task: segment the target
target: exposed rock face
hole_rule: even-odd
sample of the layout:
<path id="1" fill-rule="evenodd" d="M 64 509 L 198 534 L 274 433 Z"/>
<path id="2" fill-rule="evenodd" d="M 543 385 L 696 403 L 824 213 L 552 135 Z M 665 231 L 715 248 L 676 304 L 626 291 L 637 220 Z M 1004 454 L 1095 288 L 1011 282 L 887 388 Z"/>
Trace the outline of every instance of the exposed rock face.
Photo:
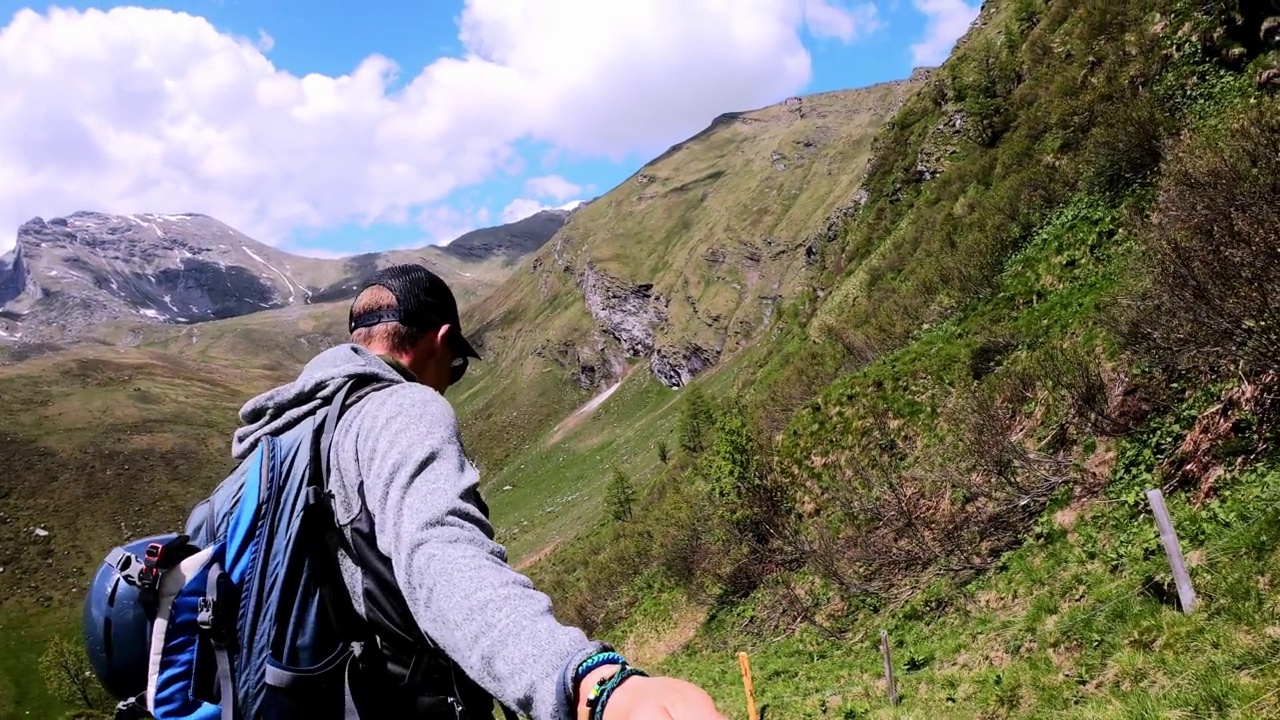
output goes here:
<path id="1" fill-rule="evenodd" d="M 1280 46 L 1280 15 L 1267 17 L 1262 23 L 1260 29 L 1260 37 L 1265 44 L 1271 47 Z"/>
<path id="2" fill-rule="evenodd" d="M 1280 87 L 1280 69 L 1272 68 L 1260 72 L 1255 81 L 1255 85 L 1260 89 L 1274 90 Z"/>
<path id="3" fill-rule="evenodd" d="M 310 292 L 294 279 L 280 253 L 253 240 L 218 221 L 203 215 L 154 215 L 119 216 L 82 212 L 46 221 L 38 217 L 19 227 L 14 263 L 3 282 L 5 309 L 22 314 L 30 337 L 72 333 L 95 324 L 131 316 L 166 322 L 185 323 L 228 317 L 285 305 Z M 15 275 L 25 275 L 21 288 Z"/>
<path id="4" fill-rule="evenodd" d="M 667 317 L 665 299 L 652 293 L 652 284 L 629 285 L 600 271 L 591 263 L 587 263 L 580 278 L 580 285 L 588 308 L 592 316 L 606 333 L 617 340 L 626 354 L 633 357 L 644 357 L 653 351 L 655 328 L 665 322 Z"/>
<path id="5" fill-rule="evenodd" d="M 718 354 L 695 344 L 691 343 L 678 347 L 660 349 L 653 354 L 650 363 L 651 371 L 658 380 L 669 387 L 674 388 L 682 387 L 699 374 L 713 365 Z"/>
<path id="6" fill-rule="evenodd" d="M 648 358 L 652 374 L 661 382 L 671 388 L 681 387 L 715 363 L 720 353 L 718 349 L 709 349 L 687 339 L 670 346 L 658 347 L 656 338 L 668 321 L 668 298 L 654 293 L 652 284 L 629 284 L 602 271 L 588 261 L 578 280 L 587 306 L 601 332 L 616 340 L 625 356 L 636 358 Z M 625 366 L 615 350 L 612 354 L 598 335 L 592 345 L 566 348 L 562 364 L 574 366 L 577 382 L 584 388 L 604 385 L 619 378 Z"/>
<path id="7" fill-rule="evenodd" d="M 17 245 L 10 253 L 0 257 L 0 306 L 14 300 L 26 290 L 29 278 L 26 267 L 21 245 Z"/>
<path id="8" fill-rule="evenodd" d="M 965 112 L 957 108 L 944 115 L 920 149 L 915 171 L 919 179 L 926 182 L 939 176 L 946 170 L 949 158 L 957 152 L 960 138 L 964 134 L 968 119 Z"/>

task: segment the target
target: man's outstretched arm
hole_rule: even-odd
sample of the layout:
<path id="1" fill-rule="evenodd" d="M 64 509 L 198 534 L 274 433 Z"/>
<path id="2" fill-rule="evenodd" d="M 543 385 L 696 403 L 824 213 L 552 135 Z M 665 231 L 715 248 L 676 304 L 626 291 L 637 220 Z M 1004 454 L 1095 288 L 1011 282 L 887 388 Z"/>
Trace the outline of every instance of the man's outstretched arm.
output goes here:
<path id="1" fill-rule="evenodd" d="M 504 549 L 493 540 L 493 529 L 478 507 L 478 473 L 463 455 L 451 406 L 432 389 L 406 384 L 372 395 L 352 410 L 354 441 L 369 510 L 374 517 L 379 547 L 391 560 L 395 575 L 419 627 L 474 679 L 501 702 L 538 720 L 570 720 L 578 714 L 569 704 L 569 673 L 578 663 L 602 647 L 579 630 L 556 621 L 549 598 L 506 563 Z"/>

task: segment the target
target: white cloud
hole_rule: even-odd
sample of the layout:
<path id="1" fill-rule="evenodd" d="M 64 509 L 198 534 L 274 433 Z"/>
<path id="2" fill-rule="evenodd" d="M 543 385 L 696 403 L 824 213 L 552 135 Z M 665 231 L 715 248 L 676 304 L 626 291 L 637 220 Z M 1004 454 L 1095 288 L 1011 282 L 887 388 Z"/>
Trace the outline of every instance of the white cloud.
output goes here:
<path id="1" fill-rule="evenodd" d="M 455 190 L 522 167 L 513 145 L 520 139 L 548 145 L 562 157 L 652 155 L 705 127 L 719 113 L 767 105 L 799 91 L 810 80 L 810 57 L 799 36 L 803 28 L 825 36 L 854 37 L 838 6 L 813 0 L 650 0 L 622 4 L 591 0 L 466 0 L 459 25 L 465 56 L 437 59 L 397 90 L 389 88 L 400 68 L 376 53 L 340 78 L 311 74 L 300 77 L 278 69 L 262 53 L 275 45 L 265 31 L 257 38 L 227 36 L 201 17 L 160 9 L 18 11 L 0 34 L 0 253 L 11 246 L 16 225 L 36 215 L 49 217 L 86 209 L 114 212 L 202 212 L 211 214 L 267 243 L 284 243 L 293 231 L 323 229 L 348 223 L 407 222 Z"/>
<path id="2" fill-rule="evenodd" d="M 874 32 L 881 27 L 877 6 L 869 2 L 862 2 L 849 9 L 825 0 L 805 0 L 805 19 L 811 33 L 817 37 L 833 37 L 849 43 L 857 36 Z"/>
<path id="3" fill-rule="evenodd" d="M 580 194 L 586 189 L 575 184 L 558 175 L 549 175 L 531 178 L 525 182 L 524 187 L 525 192 L 539 198 L 549 198 L 560 201 Z"/>
<path id="4" fill-rule="evenodd" d="M 354 250 L 348 251 L 342 251 L 304 246 L 295 247 L 291 246 L 284 249 L 293 254 L 305 257 L 324 259 L 342 259 L 361 253 Z"/>
<path id="5" fill-rule="evenodd" d="M 524 198 L 517 198 L 509 203 L 501 212 L 502 223 L 511 223 L 531 216 L 541 211 L 557 209 L 564 210 L 571 210 L 582 204 L 583 200 L 573 200 L 557 206 L 546 205 L 534 199 Z"/>
<path id="6" fill-rule="evenodd" d="M 532 216 L 538 212 L 551 208 L 536 200 L 525 198 L 518 198 L 513 200 L 502 210 L 501 217 L 503 223 L 511 223 Z"/>
<path id="7" fill-rule="evenodd" d="M 463 212 L 448 206 L 433 206 L 424 208 L 418 212 L 414 220 L 424 234 L 423 242 L 411 242 L 398 249 L 404 249 L 426 245 L 445 245 L 462 235 L 483 226 L 488 219 L 488 211 L 483 209 L 477 211 Z"/>
<path id="8" fill-rule="evenodd" d="M 925 37 L 921 42 L 910 45 L 915 66 L 938 66 L 947 58 L 955 43 L 967 30 L 980 11 L 980 3 L 971 5 L 961 0 L 913 0 L 914 6 L 927 17 Z"/>

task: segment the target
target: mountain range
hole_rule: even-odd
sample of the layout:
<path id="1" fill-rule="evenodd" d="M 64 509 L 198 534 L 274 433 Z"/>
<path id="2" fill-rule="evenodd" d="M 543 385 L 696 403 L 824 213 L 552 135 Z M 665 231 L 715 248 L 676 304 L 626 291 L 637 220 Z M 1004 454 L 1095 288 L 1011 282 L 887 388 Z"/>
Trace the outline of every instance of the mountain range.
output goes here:
<path id="1" fill-rule="evenodd" d="M 464 304 L 480 290 L 504 278 L 526 255 L 538 249 L 564 224 L 573 211 L 545 210 L 513 223 L 471 231 L 446 245 L 363 254 L 339 259 L 321 259 L 290 254 L 259 242 L 212 217 L 199 214 L 163 215 L 153 214 L 121 215 L 85 211 L 50 219 L 34 218 L 17 229 L 16 247 L 0 260 L 0 341 L 69 343 L 92 335 L 106 325 L 131 322 L 191 324 L 296 306 L 348 299 L 359 285 L 380 267 L 401 262 L 422 262 L 446 279 Z"/>

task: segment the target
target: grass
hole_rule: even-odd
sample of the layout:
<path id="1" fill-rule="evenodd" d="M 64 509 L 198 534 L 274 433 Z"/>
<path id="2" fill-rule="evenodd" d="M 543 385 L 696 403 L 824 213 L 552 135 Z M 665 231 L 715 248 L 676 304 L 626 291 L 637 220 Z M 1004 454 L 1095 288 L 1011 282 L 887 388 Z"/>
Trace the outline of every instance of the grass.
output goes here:
<path id="1" fill-rule="evenodd" d="M 149 351 L 87 348 L 61 355 L 34 360 L 0 371 L 0 412 L 6 419 L 0 438 L 0 464 L 14 470 L 0 490 L 0 628 L 0 717 L 57 717 L 60 706 L 46 695 L 36 672 L 37 660 L 51 632 L 68 632 L 79 623 L 80 602 L 96 564 L 110 547 L 125 540 L 182 527 L 187 511 L 231 469 L 230 437 L 240 402 L 275 378 L 257 370 L 230 370 Z M 36 537 L 33 527 L 48 530 L 48 537 Z"/>
<path id="2" fill-rule="evenodd" d="M 642 371 L 632 373 L 611 397 L 566 438 L 550 446 L 543 445 L 546 438 L 537 438 L 534 444 L 483 480 L 483 488 L 502 541 L 512 558 L 520 558 L 554 542 L 570 540 L 604 515 L 602 501 L 612 467 L 616 466 L 633 478 L 651 478 L 660 464 L 656 443 L 667 435 L 676 394 Z"/>
<path id="3" fill-rule="evenodd" d="M 625 358 L 617 343 L 597 326 L 585 306 L 577 282 L 587 263 L 629 285 L 650 284 L 669 320 L 654 331 L 655 348 L 691 343 L 728 354 L 750 345 L 764 327 L 765 304 L 793 295 L 804 284 L 806 244 L 815 224 L 853 195 L 868 157 L 874 132 L 916 82 L 813 95 L 802 100 L 803 113 L 783 104 L 748 112 L 736 120 L 717 124 L 644 166 L 631 178 L 579 211 L 559 234 L 484 302 L 474 305 L 463 321 L 479 331 L 494 366 L 502 369 L 491 379 L 480 373 L 469 390 L 464 421 L 470 448 L 487 468 L 506 466 L 512 446 L 526 447 L 588 397 L 570 378 L 583 365 L 607 368 Z M 774 153 L 784 158 L 785 170 L 774 170 Z M 522 414 L 518 424 L 505 419 L 515 408 Z"/>
<path id="4" fill-rule="evenodd" d="M 1073 717 L 1096 718 L 1193 717 L 1269 717 L 1280 713 L 1280 697 L 1273 691 L 1280 678 L 1280 599 L 1268 587 L 1280 567 L 1280 552 L 1275 541 L 1280 524 L 1275 502 L 1277 470 L 1261 470 L 1234 477 L 1221 505 L 1242 515 L 1240 522 L 1213 522 L 1178 498 L 1171 507 L 1201 603 L 1194 614 L 1184 615 L 1164 585 L 1169 572 L 1150 514 L 1125 502 L 1122 493 L 1071 507 L 1072 512 L 1047 520 L 1026 545 L 1003 558 L 998 572 L 960 589 L 940 581 L 931 592 L 881 614 L 858 617 L 839 643 L 809 628 L 783 640 L 766 642 L 734 629 L 758 609 L 748 605 L 712 623 L 692 645 L 658 665 L 657 670 L 689 678 L 707 688 L 731 719 L 745 717 L 741 682 L 736 672 L 736 651 L 750 652 L 758 701 L 769 706 L 769 717 Z M 889 632 L 900 702 L 896 710 L 888 705 L 878 644 L 881 628 Z M 1106 559 L 1111 551 L 1126 555 L 1121 563 Z"/>

